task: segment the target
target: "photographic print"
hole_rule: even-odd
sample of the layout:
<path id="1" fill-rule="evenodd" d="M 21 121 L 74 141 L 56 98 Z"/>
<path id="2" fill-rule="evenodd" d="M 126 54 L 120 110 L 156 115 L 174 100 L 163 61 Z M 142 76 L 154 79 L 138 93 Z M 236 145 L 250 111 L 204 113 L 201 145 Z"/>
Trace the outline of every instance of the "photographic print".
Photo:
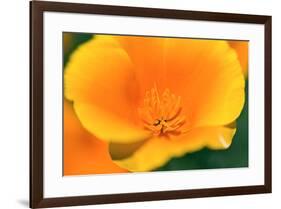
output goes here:
<path id="1" fill-rule="evenodd" d="M 31 1 L 30 6 L 30 180 L 30 208 L 37 208 L 147 201 L 267 193 L 272 193 L 271 165 L 271 16 L 148 8 L 59 2 Z"/>
<path id="2" fill-rule="evenodd" d="M 95 34 L 63 32 L 63 39 L 63 96 L 63 172 L 63 176 L 77 175 L 125 173 L 205 169 L 234 168 L 248 167 L 248 56 L 249 40 L 228 40 L 141 36 L 127 35 Z"/>

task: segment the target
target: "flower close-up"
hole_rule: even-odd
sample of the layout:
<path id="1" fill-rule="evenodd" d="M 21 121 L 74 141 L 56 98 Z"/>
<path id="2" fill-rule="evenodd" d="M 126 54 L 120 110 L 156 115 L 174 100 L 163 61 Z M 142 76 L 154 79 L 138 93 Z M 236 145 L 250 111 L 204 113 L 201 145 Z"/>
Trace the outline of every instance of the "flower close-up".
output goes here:
<path id="1" fill-rule="evenodd" d="M 64 90 L 65 102 L 64 107 L 65 157 L 65 175 L 78 174 L 135 172 L 152 171 L 166 164 L 171 160 L 206 148 L 210 150 L 226 150 L 231 146 L 237 129 L 236 122 L 242 111 L 246 100 L 245 79 L 247 72 L 248 60 L 247 56 L 248 42 L 241 46 L 233 41 L 178 38 L 125 36 L 103 35 L 95 35 L 89 40 L 78 46 L 71 55 L 64 71 Z M 86 170 L 79 173 L 74 170 Z"/>

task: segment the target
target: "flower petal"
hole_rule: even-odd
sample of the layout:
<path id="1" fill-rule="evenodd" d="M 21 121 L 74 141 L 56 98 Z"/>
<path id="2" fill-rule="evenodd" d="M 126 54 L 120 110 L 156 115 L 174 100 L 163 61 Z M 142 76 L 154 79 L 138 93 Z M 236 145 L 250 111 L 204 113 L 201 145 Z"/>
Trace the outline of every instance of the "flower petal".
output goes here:
<path id="1" fill-rule="evenodd" d="M 226 41 L 212 40 L 178 39 L 169 39 L 166 45 L 167 49 L 166 63 L 167 65 L 167 85 L 173 93 L 182 97 L 183 105 L 183 109 L 189 122 L 191 127 L 221 126 L 230 123 L 236 119 L 240 114 L 244 104 L 245 95 L 245 80 L 235 51 L 230 47 Z"/>
<path id="2" fill-rule="evenodd" d="M 75 110 L 83 126 L 90 132 L 101 139 L 109 141 L 136 141 L 147 135 L 145 131 L 137 127 L 140 122 L 137 111 L 138 95 L 138 86 L 132 68 L 132 64 L 127 54 L 111 36 L 99 36 L 84 44 L 77 49 L 72 56 L 66 68 L 65 75 L 65 94 L 66 98 L 73 101 Z M 126 139 L 122 138 L 125 133 Z"/>
<path id="3" fill-rule="evenodd" d="M 201 149 L 204 147 L 208 147 L 212 149 L 227 149 L 231 143 L 236 130 L 236 128 L 232 127 L 227 127 L 220 126 L 214 127 L 199 128 L 192 130 L 184 135 L 181 135 L 176 138 L 168 139 L 163 137 L 159 137 L 153 138 L 149 140 L 142 146 L 131 155 L 127 158 L 120 160 L 115 161 L 119 166 L 131 171 L 135 172 L 139 172 L 152 170 L 157 168 L 163 165 L 168 162 L 171 158 L 175 157 L 179 157 L 187 153 L 190 153 Z"/>
<path id="4" fill-rule="evenodd" d="M 108 151 L 108 144 L 98 139 L 86 131 L 81 125 L 74 112 L 70 103 L 65 100 L 64 103 L 64 167 L 64 175 L 75 175 L 96 174 L 115 173 L 128 172 L 124 169 L 119 167 L 112 161 Z"/>
<path id="5" fill-rule="evenodd" d="M 240 62 L 243 72 L 246 78 L 248 74 L 248 52 L 249 42 L 247 41 L 230 41 L 228 42 L 233 49 L 235 49 L 236 52 L 238 56 L 238 58 Z"/>
<path id="6" fill-rule="evenodd" d="M 112 159 L 115 160 L 119 160 L 130 157 L 136 151 L 147 142 L 148 138 L 147 140 L 140 141 L 133 143 L 114 143 L 110 143 L 109 146 L 109 151 Z"/>
<path id="7" fill-rule="evenodd" d="M 150 133 L 144 130 L 140 127 L 138 127 L 124 118 L 115 115 L 100 108 L 95 105 L 85 103 L 81 103 L 77 102 L 78 103 L 74 103 L 74 108 L 78 117 L 85 128 L 99 138 L 109 142 L 122 143 L 131 143 L 144 140 L 150 137 Z M 122 109 L 122 107 L 119 108 Z"/>
<path id="8" fill-rule="evenodd" d="M 152 88 L 156 85 L 160 90 L 164 89 L 165 80 L 166 76 L 165 71 L 164 55 L 165 51 L 165 38 L 150 37 L 132 36 L 113 36 L 114 39 L 118 40 L 118 41 L 127 53 L 131 60 L 134 66 L 134 70 L 136 78 L 140 85 L 140 94 L 143 95 L 148 90 Z"/>
<path id="9" fill-rule="evenodd" d="M 226 149 L 230 147 L 232 143 L 232 140 L 236 132 L 236 125 L 237 124 L 233 123 L 226 126 L 217 127 L 216 129 L 210 129 L 204 131 L 209 131 L 210 134 L 208 139 L 206 143 L 206 146 L 211 149 L 217 150 Z"/>

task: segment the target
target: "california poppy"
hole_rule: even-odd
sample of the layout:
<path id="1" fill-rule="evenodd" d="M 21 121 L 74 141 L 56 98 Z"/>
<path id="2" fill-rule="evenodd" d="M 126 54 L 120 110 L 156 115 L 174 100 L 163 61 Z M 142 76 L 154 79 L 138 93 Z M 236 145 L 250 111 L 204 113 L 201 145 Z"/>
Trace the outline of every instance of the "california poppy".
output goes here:
<path id="1" fill-rule="evenodd" d="M 112 161 L 108 151 L 108 144 L 104 141 L 99 140 L 91 134 L 86 131 L 81 125 L 73 110 L 70 102 L 65 100 L 64 101 L 64 175 L 79 175 L 94 174 L 115 173 L 126 172 L 126 170 L 119 167 Z"/>
<path id="2" fill-rule="evenodd" d="M 170 38 L 101 35 L 95 37 L 78 48 L 71 57 L 66 67 L 65 74 L 65 95 L 68 100 L 72 101 L 75 112 L 82 126 L 90 133 L 99 139 L 109 144 L 109 153 L 114 162 L 125 169 L 131 171 L 147 171 L 152 170 L 166 163 L 169 159 L 199 150 L 205 147 L 212 149 L 227 149 L 231 144 L 236 130 L 235 121 L 240 114 L 244 104 L 245 96 L 245 81 L 237 54 L 227 41 L 219 40 L 205 40 Z"/>
<path id="3" fill-rule="evenodd" d="M 248 41 L 230 41 L 228 42 L 232 48 L 236 50 L 238 57 L 239 60 L 242 68 L 242 70 L 245 76 L 247 77 L 248 73 Z"/>

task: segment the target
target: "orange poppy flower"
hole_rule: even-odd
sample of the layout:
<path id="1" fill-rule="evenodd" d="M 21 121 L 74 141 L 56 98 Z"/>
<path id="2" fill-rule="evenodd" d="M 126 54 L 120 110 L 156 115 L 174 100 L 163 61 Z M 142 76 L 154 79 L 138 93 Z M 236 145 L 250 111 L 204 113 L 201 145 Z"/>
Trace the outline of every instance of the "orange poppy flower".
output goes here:
<path id="1" fill-rule="evenodd" d="M 73 102 L 73 106 L 81 124 L 90 133 L 109 144 L 109 149 L 111 157 L 119 166 L 131 171 L 147 171 L 152 170 L 164 164 L 173 157 L 178 157 L 190 152 L 196 151 L 206 147 L 213 149 L 225 149 L 230 146 L 236 130 L 235 121 L 240 114 L 244 104 L 245 96 L 245 81 L 239 61 L 235 52 L 226 41 L 144 37 L 114 36 L 96 36 L 91 40 L 80 46 L 73 54 L 66 68 L 65 75 L 65 97 Z"/>
<path id="2" fill-rule="evenodd" d="M 234 49 L 236 50 L 238 57 L 239 60 L 245 77 L 247 77 L 248 73 L 248 41 L 229 41 L 230 46 Z"/>
<path id="3" fill-rule="evenodd" d="M 68 101 L 64 100 L 64 175 L 75 175 L 94 174 L 115 173 L 126 172 L 126 170 L 117 166 L 111 159 L 108 150 L 108 146 L 106 142 L 99 140 L 91 134 L 86 131 L 81 125 L 74 112 L 71 105 Z"/>

